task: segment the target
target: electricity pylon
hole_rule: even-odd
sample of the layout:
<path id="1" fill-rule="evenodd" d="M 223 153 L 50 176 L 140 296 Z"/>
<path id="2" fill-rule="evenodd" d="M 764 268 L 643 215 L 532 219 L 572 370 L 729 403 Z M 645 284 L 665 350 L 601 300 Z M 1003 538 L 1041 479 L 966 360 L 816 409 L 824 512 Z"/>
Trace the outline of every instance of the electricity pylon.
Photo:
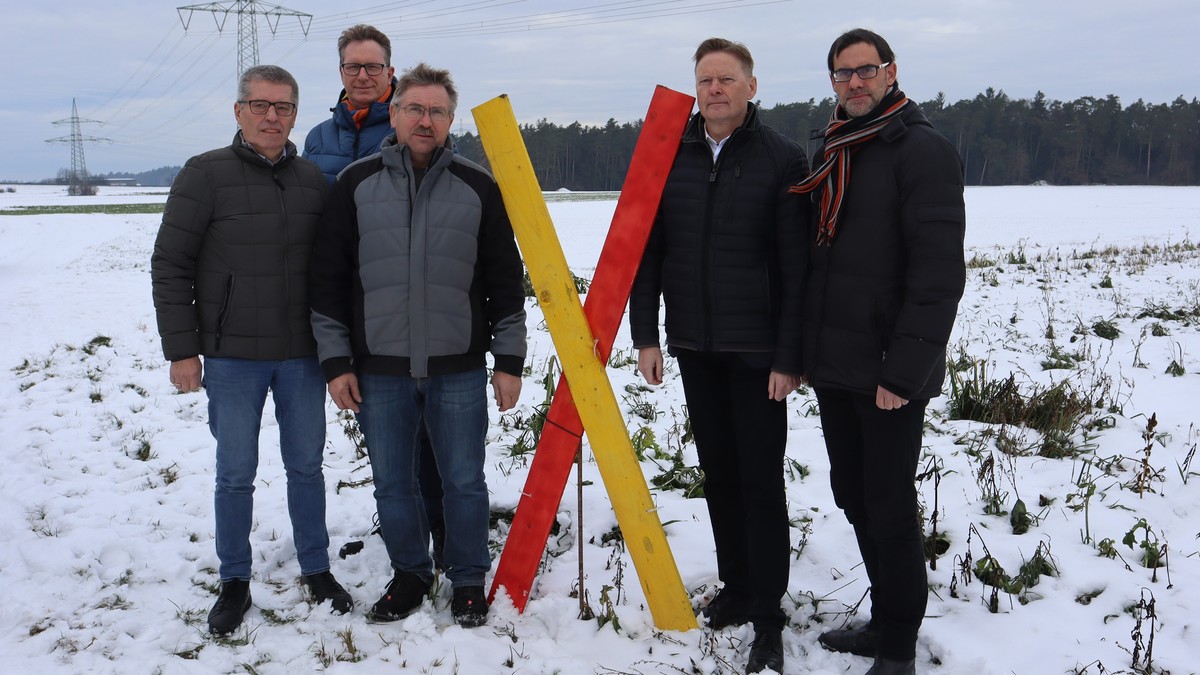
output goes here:
<path id="1" fill-rule="evenodd" d="M 110 139 L 82 135 L 80 127 L 81 123 L 91 123 L 104 124 L 99 121 L 79 118 L 75 99 L 72 101 L 72 117 L 52 122 L 56 125 L 70 124 L 71 135 L 46 140 L 47 143 L 70 143 L 72 160 L 69 182 L 68 194 L 73 196 L 93 194 L 86 166 L 83 147 L 83 142 L 111 142 Z"/>
<path id="2" fill-rule="evenodd" d="M 306 37 L 313 15 L 254 0 L 231 0 L 224 2 L 216 2 L 178 7 L 178 12 L 185 31 L 188 29 L 192 15 L 196 10 L 213 13 L 218 32 L 223 32 L 225 23 L 230 14 L 236 14 L 238 19 L 238 53 L 237 76 L 239 79 L 245 70 L 258 64 L 258 44 L 256 28 L 256 15 L 263 15 L 273 35 L 274 35 L 282 16 L 296 16 Z M 187 10 L 187 18 L 183 15 Z"/>

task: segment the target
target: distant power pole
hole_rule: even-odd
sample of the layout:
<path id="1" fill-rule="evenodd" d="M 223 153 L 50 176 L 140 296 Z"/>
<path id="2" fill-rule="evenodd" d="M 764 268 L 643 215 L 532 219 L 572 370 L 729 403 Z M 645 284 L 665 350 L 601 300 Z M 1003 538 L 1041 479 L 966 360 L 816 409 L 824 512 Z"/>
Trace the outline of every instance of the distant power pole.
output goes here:
<path id="1" fill-rule="evenodd" d="M 265 17 L 272 34 L 276 32 L 281 16 L 297 16 L 305 36 L 311 23 L 312 15 L 256 0 L 231 0 L 224 2 L 217 2 L 179 7 L 177 9 L 185 30 L 188 29 L 194 11 L 209 12 L 213 14 L 219 32 L 223 32 L 225 23 L 230 14 L 236 14 L 238 19 L 238 53 L 237 78 L 247 69 L 258 64 L 258 45 L 256 29 L 256 16 L 261 14 Z"/>
<path id="2" fill-rule="evenodd" d="M 52 124 L 59 125 L 69 124 L 71 131 L 70 135 L 46 140 L 47 143 L 69 143 L 71 147 L 72 164 L 69 179 L 68 194 L 73 196 L 94 194 L 87 171 L 83 147 L 83 142 L 111 142 L 110 139 L 87 136 L 83 136 L 80 127 L 81 123 L 103 123 L 96 120 L 83 119 L 79 118 L 75 99 L 72 101 L 72 114 L 70 118 L 56 121 Z"/>

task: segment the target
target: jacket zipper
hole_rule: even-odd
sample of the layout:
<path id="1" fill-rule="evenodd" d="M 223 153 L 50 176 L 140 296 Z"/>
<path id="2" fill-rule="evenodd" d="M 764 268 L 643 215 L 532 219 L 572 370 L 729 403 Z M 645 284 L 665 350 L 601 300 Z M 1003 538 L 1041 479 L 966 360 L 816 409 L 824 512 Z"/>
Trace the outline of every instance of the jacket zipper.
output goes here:
<path id="1" fill-rule="evenodd" d="M 291 299 L 291 280 L 289 266 L 290 233 L 288 212 L 284 195 L 286 188 L 280 178 L 276 167 L 272 167 L 273 177 L 278 189 L 278 194 L 284 243 L 282 250 L 283 260 L 283 278 L 285 321 L 290 321 Z M 284 325 L 284 345 L 283 358 L 289 358 L 292 353 L 291 349 L 292 331 L 290 325 Z"/>
<path id="2" fill-rule="evenodd" d="M 232 303 L 232 298 L 235 285 L 236 274 L 230 273 L 227 278 L 226 287 L 223 302 L 217 318 L 217 328 L 215 338 L 215 351 L 219 352 L 222 338 L 224 325 L 230 311 Z"/>

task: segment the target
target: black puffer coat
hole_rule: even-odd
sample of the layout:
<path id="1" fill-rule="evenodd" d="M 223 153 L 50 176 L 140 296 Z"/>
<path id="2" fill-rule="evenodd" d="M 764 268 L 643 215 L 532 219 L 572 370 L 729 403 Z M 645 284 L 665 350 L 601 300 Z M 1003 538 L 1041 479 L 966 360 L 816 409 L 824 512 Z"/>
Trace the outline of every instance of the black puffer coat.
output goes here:
<path id="1" fill-rule="evenodd" d="M 789 186 L 803 179 L 809 167 L 802 147 L 759 122 L 757 109 L 752 103 L 746 121 L 729 137 L 714 164 L 700 114 L 694 115 L 687 128 L 665 186 L 659 212 L 635 281 L 630 304 L 631 336 L 636 347 L 659 346 L 658 316 L 660 294 L 665 305 L 665 327 L 669 346 L 708 352 L 774 352 L 772 369 L 785 373 L 800 375 L 799 327 L 805 259 L 804 252 L 807 211 L 804 201 L 786 193 Z"/>
<path id="2" fill-rule="evenodd" d="M 240 131 L 232 145 L 191 157 L 175 179 L 167 200 L 151 263 L 153 296 L 164 355 L 171 362 L 195 356 L 277 360 L 316 354 L 316 344 L 312 334 L 307 287 L 307 274 L 311 251 L 328 184 L 318 166 L 297 156 L 294 144 L 287 143 L 287 157 L 273 166 L 241 142 Z"/>
<path id="3" fill-rule="evenodd" d="M 915 104 L 852 155 L 851 178 L 835 236 L 830 246 L 811 245 L 803 328 L 805 369 L 812 385 L 853 391 L 875 396 L 878 385 L 906 399 L 928 399 L 940 395 L 945 375 L 945 352 L 965 283 L 964 252 L 965 212 L 961 163 L 955 148 L 931 126 Z M 816 217 L 808 235 L 815 242 Z"/>

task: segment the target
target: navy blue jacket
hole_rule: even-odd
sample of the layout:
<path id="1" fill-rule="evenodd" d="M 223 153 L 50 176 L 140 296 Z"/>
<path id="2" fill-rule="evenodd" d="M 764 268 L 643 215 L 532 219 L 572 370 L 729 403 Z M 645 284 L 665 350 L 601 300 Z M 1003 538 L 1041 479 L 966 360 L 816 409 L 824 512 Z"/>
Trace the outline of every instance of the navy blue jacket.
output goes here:
<path id="1" fill-rule="evenodd" d="M 352 113 L 345 101 L 344 88 L 336 106 L 331 108 L 332 116 L 314 127 L 306 137 L 302 156 L 317 164 L 331 184 L 341 171 L 352 162 L 379 152 L 383 141 L 392 133 L 389 102 L 373 102 L 360 128 L 354 121 Z M 395 90 L 397 82 L 393 77 L 391 91 Z"/>

